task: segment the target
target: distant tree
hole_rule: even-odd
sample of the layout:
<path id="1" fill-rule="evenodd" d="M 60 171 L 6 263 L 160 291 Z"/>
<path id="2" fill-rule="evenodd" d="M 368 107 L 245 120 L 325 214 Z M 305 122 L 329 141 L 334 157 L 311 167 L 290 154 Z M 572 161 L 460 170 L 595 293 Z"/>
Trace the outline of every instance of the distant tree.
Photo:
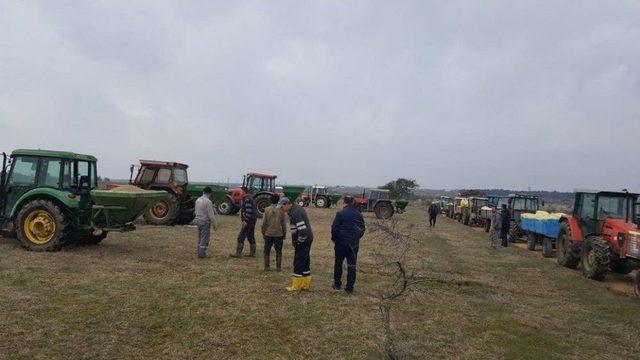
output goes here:
<path id="1" fill-rule="evenodd" d="M 413 179 L 400 178 L 384 185 L 379 187 L 381 189 L 385 189 L 390 191 L 390 197 L 395 199 L 398 198 L 413 198 L 413 190 L 417 189 L 419 186 L 415 180 Z"/>
<path id="2" fill-rule="evenodd" d="M 480 190 L 469 189 L 467 190 L 461 190 L 460 195 L 465 197 L 474 196 L 484 196 L 484 192 L 483 192 Z"/>

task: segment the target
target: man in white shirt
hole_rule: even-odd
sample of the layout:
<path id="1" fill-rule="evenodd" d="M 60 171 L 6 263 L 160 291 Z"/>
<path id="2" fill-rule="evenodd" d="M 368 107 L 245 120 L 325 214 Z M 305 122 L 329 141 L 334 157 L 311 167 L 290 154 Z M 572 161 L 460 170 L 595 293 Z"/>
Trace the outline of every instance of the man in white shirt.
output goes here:
<path id="1" fill-rule="evenodd" d="M 210 228 L 213 223 L 214 230 L 217 230 L 217 223 L 215 217 L 215 209 L 210 199 L 213 190 L 209 187 L 205 187 L 203 190 L 203 195 L 196 200 L 194 212 L 195 212 L 195 222 L 198 228 L 198 258 L 206 258 L 206 250 L 210 241 Z"/>

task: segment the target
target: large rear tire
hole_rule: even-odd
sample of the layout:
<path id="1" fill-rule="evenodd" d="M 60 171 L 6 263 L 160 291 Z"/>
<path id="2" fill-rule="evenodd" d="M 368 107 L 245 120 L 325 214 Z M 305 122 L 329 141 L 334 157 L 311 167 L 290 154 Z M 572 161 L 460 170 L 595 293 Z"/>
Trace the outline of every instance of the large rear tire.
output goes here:
<path id="1" fill-rule="evenodd" d="M 618 257 L 619 256 L 612 255 L 611 258 L 610 265 L 610 269 L 614 272 L 619 274 L 623 274 L 625 275 L 630 273 L 633 269 L 633 263 L 627 259 L 623 260 Z"/>
<path id="2" fill-rule="evenodd" d="M 604 279 L 606 272 L 609 267 L 611 256 L 611 250 L 609 245 L 601 236 L 588 236 L 584 241 L 582 245 L 581 260 L 583 273 L 587 278 L 600 281 L 600 280 Z"/>
<path id="3" fill-rule="evenodd" d="M 329 204 L 329 202 L 327 198 L 323 196 L 319 196 L 316 198 L 315 205 L 318 208 L 327 208 Z"/>
<path id="4" fill-rule="evenodd" d="M 159 201 L 150 207 L 144 215 L 144 218 L 147 224 L 156 225 L 171 225 L 175 223 L 178 218 L 180 211 L 180 204 L 178 198 L 173 194 L 168 194 L 166 198 Z"/>
<path id="5" fill-rule="evenodd" d="M 375 214 L 378 219 L 388 219 L 392 217 L 394 213 L 394 209 L 391 203 L 386 201 L 384 202 L 380 202 L 375 206 L 374 210 Z"/>
<path id="6" fill-rule="evenodd" d="M 31 251 L 57 251 L 70 239 L 71 227 L 67 218 L 59 206 L 51 201 L 45 200 L 34 200 L 29 202 L 20 210 L 16 219 L 16 231 L 18 239 L 24 248 Z"/>
<path id="7" fill-rule="evenodd" d="M 234 213 L 234 209 L 237 208 L 230 197 L 226 196 L 225 197 L 220 203 L 218 206 L 218 213 L 222 215 L 231 215 Z"/>
<path id="8" fill-rule="evenodd" d="M 571 230 L 566 222 L 561 222 L 558 237 L 556 241 L 556 256 L 558 264 L 565 267 L 573 269 L 577 267 L 579 261 L 579 257 L 576 257 L 573 253 L 570 242 L 571 236 Z"/>

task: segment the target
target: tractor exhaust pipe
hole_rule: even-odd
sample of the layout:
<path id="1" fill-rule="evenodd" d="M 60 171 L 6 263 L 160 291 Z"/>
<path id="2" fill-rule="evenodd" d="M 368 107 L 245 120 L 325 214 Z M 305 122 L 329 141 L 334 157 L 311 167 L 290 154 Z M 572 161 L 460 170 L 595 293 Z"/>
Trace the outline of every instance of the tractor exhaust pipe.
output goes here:
<path id="1" fill-rule="evenodd" d="M 2 173 L 1 171 L 0 182 L 0 189 L 4 189 L 5 182 L 6 178 L 7 154 L 3 152 L 2 154 L 3 158 Z"/>
<path id="2" fill-rule="evenodd" d="M 133 180 L 133 174 L 135 166 L 135 165 L 132 164 L 130 167 L 130 175 L 129 184 L 132 184 Z"/>
<path id="3" fill-rule="evenodd" d="M 630 204 L 630 197 L 629 192 L 627 189 L 623 189 L 623 193 L 624 191 L 626 195 L 626 207 L 625 222 L 629 223 L 629 219 L 632 208 L 632 207 L 636 205 Z"/>

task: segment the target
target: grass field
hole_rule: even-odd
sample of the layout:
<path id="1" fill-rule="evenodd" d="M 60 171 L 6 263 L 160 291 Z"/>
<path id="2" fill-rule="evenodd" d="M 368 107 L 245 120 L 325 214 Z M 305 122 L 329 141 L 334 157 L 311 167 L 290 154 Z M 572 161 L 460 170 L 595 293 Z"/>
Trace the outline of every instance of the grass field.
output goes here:
<path id="1" fill-rule="evenodd" d="M 207 260 L 196 259 L 195 227 L 162 227 L 140 226 L 136 232 L 110 235 L 100 246 L 73 247 L 57 253 L 27 253 L 12 239 L 0 238 L 0 358 L 205 358 L 385 358 L 385 331 L 379 307 L 379 293 L 389 288 L 395 277 L 383 268 L 376 254 L 383 240 L 376 232 L 365 235 L 360 255 L 356 293 L 353 297 L 331 289 L 333 257 L 329 231 L 335 209 L 310 209 L 309 213 L 316 238 L 312 250 L 313 283 L 311 292 L 291 294 L 284 290 L 290 279 L 292 252 L 290 241 L 285 241 L 285 272 L 262 272 L 261 249 L 258 258 L 230 259 L 238 226 L 237 217 L 222 217 L 222 227 L 215 235 Z M 484 231 L 466 227 L 442 217 L 434 231 L 426 226 L 426 211 L 414 205 L 404 214 L 395 217 L 399 231 L 414 238 L 405 265 L 420 278 L 429 280 L 416 283 L 408 293 L 393 302 L 391 317 L 392 332 L 399 358 L 515 358 L 532 359 L 565 358 L 634 358 L 640 354 L 640 300 L 611 291 L 606 284 L 584 279 L 579 271 L 565 269 L 535 253 L 514 246 L 490 251 Z M 374 218 L 367 213 L 368 228 L 373 229 Z"/>

